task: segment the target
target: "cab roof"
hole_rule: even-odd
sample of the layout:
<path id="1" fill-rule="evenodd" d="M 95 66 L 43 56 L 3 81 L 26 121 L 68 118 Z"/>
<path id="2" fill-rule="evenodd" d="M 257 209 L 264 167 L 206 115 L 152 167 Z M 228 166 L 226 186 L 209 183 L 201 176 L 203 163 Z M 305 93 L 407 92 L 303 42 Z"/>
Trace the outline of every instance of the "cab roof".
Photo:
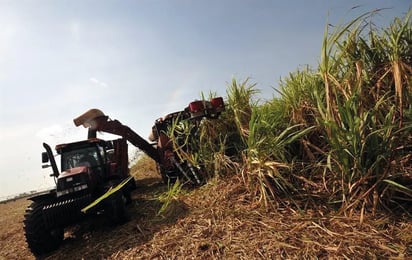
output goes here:
<path id="1" fill-rule="evenodd" d="M 91 138 L 89 139 L 77 142 L 60 144 L 56 145 L 55 149 L 59 154 L 64 151 L 68 151 L 82 148 L 91 147 L 95 146 L 97 144 L 102 146 L 106 146 L 107 142 L 107 141 L 97 138 Z"/>

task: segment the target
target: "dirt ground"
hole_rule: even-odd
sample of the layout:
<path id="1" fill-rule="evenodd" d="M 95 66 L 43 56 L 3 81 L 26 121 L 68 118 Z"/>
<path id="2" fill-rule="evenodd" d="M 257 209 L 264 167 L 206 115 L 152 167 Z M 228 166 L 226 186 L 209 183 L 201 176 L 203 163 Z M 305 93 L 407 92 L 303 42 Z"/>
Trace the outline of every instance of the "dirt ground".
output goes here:
<path id="1" fill-rule="evenodd" d="M 25 243 L 25 238 L 24 236 L 22 223 L 25 209 L 30 203 L 25 199 L 20 199 L 18 200 L 0 204 L 0 259 L 35 259 L 31 255 Z"/>
<path id="2" fill-rule="evenodd" d="M 141 244 L 148 242 L 156 231 L 161 230 L 162 227 L 173 223 L 172 218 L 165 221 L 157 214 L 162 204 L 155 198 L 161 193 L 167 190 L 166 186 L 162 184 L 160 178 L 149 178 L 141 181 L 137 189 L 133 194 L 133 203 L 128 208 L 130 219 L 127 223 L 117 227 L 108 226 L 104 218 L 97 216 L 87 219 L 78 225 L 70 227 L 65 230 L 65 238 L 62 246 L 57 250 L 49 255 L 41 257 L 45 259 L 100 259 L 114 257 L 122 251 Z M 24 198 L 18 200 L 0 204 L 0 212 L 2 212 L 0 219 L 0 259 L 36 259 L 29 250 L 25 241 L 23 226 L 24 213 L 26 208 L 31 202 Z M 147 226 L 150 221 L 150 227 Z"/>
<path id="3" fill-rule="evenodd" d="M 412 223 L 410 218 L 403 217 L 395 218 L 384 216 L 370 218 L 366 216 L 361 224 L 359 216 L 346 217 L 336 216 L 320 209 L 312 209 L 301 212 L 285 206 L 271 211 L 262 210 L 252 199 L 238 178 L 232 177 L 225 180 L 216 180 L 196 190 L 188 190 L 172 200 L 169 209 L 158 215 L 162 204 L 157 197 L 168 189 L 156 175 L 148 175 L 138 180 L 138 187 L 133 196 L 133 202 L 129 209 L 130 221 L 118 227 L 109 227 L 98 215 L 66 230 L 64 243 L 60 248 L 42 259 L 276 259 L 280 258 L 293 259 L 344 259 L 385 259 L 389 258 L 404 259 L 412 259 Z M 23 232 L 23 214 L 29 202 L 24 199 L 0 205 L 0 259 L 35 259 L 27 248 Z"/>

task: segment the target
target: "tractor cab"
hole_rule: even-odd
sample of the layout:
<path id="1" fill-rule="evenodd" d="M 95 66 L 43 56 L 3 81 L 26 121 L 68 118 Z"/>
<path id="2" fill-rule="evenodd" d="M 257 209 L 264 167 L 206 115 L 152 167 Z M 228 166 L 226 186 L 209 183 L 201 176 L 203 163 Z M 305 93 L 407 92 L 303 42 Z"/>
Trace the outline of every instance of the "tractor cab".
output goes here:
<path id="1" fill-rule="evenodd" d="M 107 163 L 107 142 L 99 139 L 91 139 L 89 140 L 66 144 L 61 144 L 56 146 L 57 153 L 60 154 L 61 164 L 61 172 L 57 178 L 57 185 L 56 187 L 57 197 L 71 195 L 74 193 L 95 193 L 99 191 L 96 188 L 106 179 L 108 174 Z"/>
<path id="2" fill-rule="evenodd" d="M 111 143 L 106 141 L 102 140 L 96 138 L 74 143 L 66 144 L 61 144 L 56 146 L 56 150 L 61 156 L 61 168 L 62 174 L 66 171 L 79 167 L 86 167 L 91 170 L 98 170 L 101 172 L 101 168 L 107 164 L 108 159 L 107 152 L 109 149 Z"/>
<path id="3" fill-rule="evenodd" d="M 109 180 L 116 179 L 121 179 L 128 173 L 127 164 L 128 160 L 127 153 L 127 143 L 122 139 L 107 141 L 96 138 L 92 138 L 87 140 L 78 142 L 57 145 L 56 150 L 60 157 L 60 165 L 61 173 L 55 174 L 56 180 L 56 192 L 58 197 L 81 193 L 89 193 L 97 195 L 103 192 L 106 188 L 104 184 Z M 46 152 L 43 156 L 43 162 L 49 162 L 49 157 Z M 52 164 L 54 160 L 50 160 Z"/>

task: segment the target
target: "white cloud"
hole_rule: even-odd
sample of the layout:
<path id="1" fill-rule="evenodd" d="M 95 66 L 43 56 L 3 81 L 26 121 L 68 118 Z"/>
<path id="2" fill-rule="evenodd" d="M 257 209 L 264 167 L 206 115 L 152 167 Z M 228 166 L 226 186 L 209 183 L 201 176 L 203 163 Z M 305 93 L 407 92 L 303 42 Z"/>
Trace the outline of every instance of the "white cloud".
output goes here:
<path id="1" fill-rule="evenodd" d="M 73 40 L 75 41 L 73 42 L 79 42 L 81 37 L 81 26 L 79 22 L 77 21 L 70 21 L 69 24 L 69 30 Z"/>
<path id="2" fill-rule="evenodd" d="M 37 133 L 38 128 L 33 125 L 22 125 L 18 127 L 1 127 L 0 130 L 1 134 L 0 139 L 2 145 L 5 149 L 0 150 L 0 164 L 4 171 L 0 172 L 0 197 L 8 195 L 15 194 L 26 191 L 48 187 L 53 181 L 53 179 L 48 177 L 48 172 L 42 171 L 41 166 L 40 154 L 44 151 L 39 140 L 32 137 L 37 136 Z M 40 135 L 47 136 L 47 133 L 53 133 L 53 128 L 58 131 L 58 127 L 52 127 L 39 132 Z"/>
<path id="3" fill-rule="evenodd" d="M 105 88 L 109 87 L 107 86 L 109 85 L 105 82 L 99 80 L 93 77 L 92 76 L 89 80 L 92 84 Z"/>
<path id="4" fill-rule="evenodd" d="M 1 23 L 2 26 L 0 28 L 0 53 L 5 53 L 10 45 L 11 47 L 12 45 L 13 39 L 15 38 L 17 30 L 17 28 L 15 25 L 11 24 L 3 24 Z"/>
<path id="5" fill-rule="evenodd" d="M 74 125 L 68 123 L 63 125 L 55 124 L 43 128 L 37 131 L 35 135 L 41 142 L 45 142 L 53 145 L 61 143 L 66 143 L 70 142 L 79 141 L 85 139 L 87 135 L 87 131 L 82 127 L 75 127 Z"/>
<path id="6" fill-rule="evenodd" d="M 42 140 L 50 139 L 50 137 L 52 137 L 54 138 L 63 134 L 63 129 L 61 126 L 56 124 L 57 125 L 54 125 L 40 129 L 36 134 L 36 137 L 40 138 Z"/>
<path id="7" fill-rule="evenodd" d="M 23 136 L 30 136 L 35 131 L 35 127 L 32 125 L 28 124 L 22 125 L 24 124 L 17 126 L 8 126 L 0 125 L 0 142 L 3 144 L 7 142 L 9 142 L 9 140 L 17 141 Z"/>

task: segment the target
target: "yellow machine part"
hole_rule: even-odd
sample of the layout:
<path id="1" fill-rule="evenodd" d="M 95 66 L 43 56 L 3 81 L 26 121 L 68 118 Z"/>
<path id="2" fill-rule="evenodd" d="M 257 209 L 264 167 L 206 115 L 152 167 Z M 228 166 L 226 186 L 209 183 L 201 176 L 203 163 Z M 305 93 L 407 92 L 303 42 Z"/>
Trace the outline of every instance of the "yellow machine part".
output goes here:
<path id="1" fill-rule="evenodd" d="M 130 176 L 115 187 L 114 187 L 110 189 L 105 193 L 90 204 L 82 209 L 81 208 L 81 212 L 85 213 L 90 209 L 94 207 L 107 198 L 111 195 L 118 191 L 123 187 L 131 180 L 134 178 L 131 176 Z"/>

